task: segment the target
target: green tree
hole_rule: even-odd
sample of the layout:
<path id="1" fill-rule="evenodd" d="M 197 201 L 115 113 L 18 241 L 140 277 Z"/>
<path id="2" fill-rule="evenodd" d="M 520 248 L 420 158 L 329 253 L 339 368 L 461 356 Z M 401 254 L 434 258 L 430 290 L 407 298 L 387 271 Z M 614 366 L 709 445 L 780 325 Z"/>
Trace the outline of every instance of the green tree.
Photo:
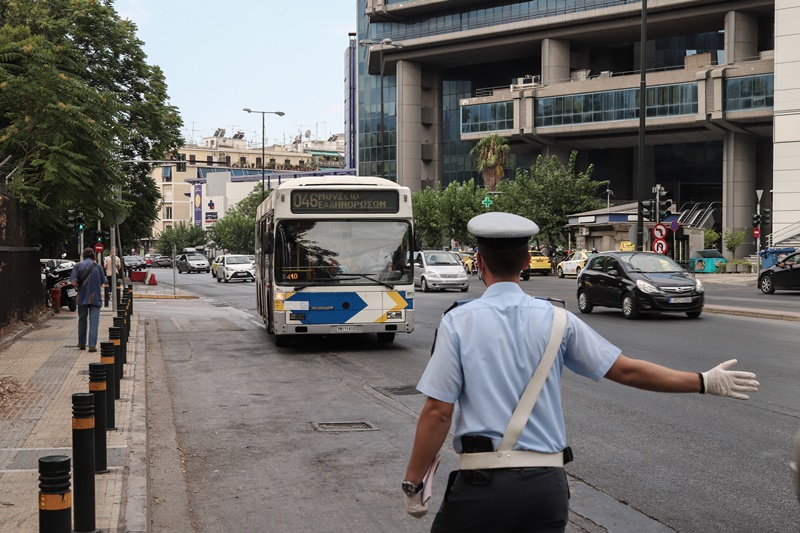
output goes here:
<path id="1" fill-rule="evenodd" d="M 744 242 L 745 232 L 744 230 L 734 231 L 725 230 L 723 237 L 723 242 L 726 249 L 729 252 L 735 257 L 735 253 L 737 248 Z"/>
<path id="2" fill-rule="evenodd" d="M 704 249 L 716 248 L 717 243 L 720 238 L 720 234 L 713 229 L 709 229 L 704 232 Z"/>
<path id="3" fill-rule="evenodd" d="M 440 192 L 429 187 L 428 188 L 412 193 L 412 204 L 415 227 L 424 248 L 438 248 L 443 241 L 441 219 L 439 208 L 441 197 Z"/>
<path id="4" fill-rule="evenodd" d="M 177 254 L 184 248 L 206 245 L 207 239 L 206 232 L 199 226 L 184 222 L 180 222 L 171 228 L 165 229 L 160 235 L 157 246 L 158 252 L 163 255 L 171 256 L 174 248 Z"/>
<path id="5" fill-rule="evenodd" d="M 73 231 L 65 223 L 67 209 L 82 211 L 91 228 L 103 212 L 103 225 L 108 226 L 114 213 L 124 211 L 129 215 L 121 229 L 125 242 L 148 236 L 159 209 L 160 198 L 147 164 L 127 164 L 122 161 L 163 159 L 183 144 L 180 134 L 181 120 L 175 107 L 169 105 L 166 85 L 160 68 L 148 65 L 134 24 L 120 19 L 111 0 L 8 0 L 0 3 L 0 133 L 0 152 L 10 157 L 3 168 L 2 178 L 8 177 L 9 192 L 27 208 L 32 237 L 47 247 L 50 242 L 60 242 Z M 117 190 L 122 190 L 121 200 L 117 200 Z"/>
<path id="6" fill-rule="evenodd" d="M 230 209 L 228 211 L 225 217 L 217 221 L 209 231 L 209 238 L 214 241 L 217 247 L 232 253 L 243 254 L 253 254 L 255 249 L 255 224 L 257 209 L 261 201 L 261 189 L 259 184 L 243 199 Z"/>
<path id="7" fill-rule="evenodd" d="M 439 205 L 439 217 L 444 236 L 448 241 L 452 239 L 466 244 L 475 241 L 467 230 L 467 224 L 471 218 L 485 211 L 481 203 L 485 196 L 485 190 L 475 186 L 474 180 L 470 179 L 467 183 L 451 182 L 441 194 Z"/>
<path id="8" fill-rule="evenodd" d="M 473 158 L 474 166 L 482 175 L 483 181 L 486 188 L 491 191 L 495 191 L 497 184 L 503 179 L 510 152 L 510 147 L 506 139 L 495 134 L 492 134 L 479 140 L 475 147 L 469 152 Z"/>

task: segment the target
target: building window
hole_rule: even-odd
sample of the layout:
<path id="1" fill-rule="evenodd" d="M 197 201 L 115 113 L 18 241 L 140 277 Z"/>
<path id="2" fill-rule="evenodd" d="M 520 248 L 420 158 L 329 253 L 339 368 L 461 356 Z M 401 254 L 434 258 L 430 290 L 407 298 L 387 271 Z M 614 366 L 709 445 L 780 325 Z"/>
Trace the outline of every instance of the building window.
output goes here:
<path id="1" fill-rule="evenodd" d="M 461 130 L 462 134 L 508 130 L 513 129 L 513 102 L 508 101 L 464 106 L 461 109 Z"/>
<path id="2" fill-rule="evenodd" d="M 209 155 L 206 157 L 206 161 L 207 165 L 212 166 L 213 166 L 213 155 Z"/>
<path id="3" fill-rule="evenodd" d="M 161 167 L 162 171 L 162 181 L 166 183 L 168 183 L 172 182 L 172 166 L 163 166 Z"/>
<path id="4" fill-rule="evenodd" d="M 259 167 L 259 169 L 262 165 L 262 159 L 261 157 L 257 157 L 256 160 L 256 167 Z"/>
<path id="5" fill-rule="evenodd" d="M 240 156 L 239 161 L 240 166 L 243 167 L 247 166 L 247 160 L 245 156 Z"/>
<path id="6" fill-rule="evenodd" d="M 196 158 L 195 154 L 190 154 L 189 157 L 189 162 L 194 165 L 196 162 Z"/>
<path id="7" fill-rule="evenodd" d="M 166 207 L 165 208 L 165 220 L 172 220 L 173 216 L 172 210 L 173 211 L 172 207 L 168 207 L 170 206 Z"/>
<path id="8" fill-rule="evenodd" d="M 284 164 L 286 166 L 291 166 L 291 162 L 289 158 L 285 159 Z"/>
<path id="9" fill-rule="evenodd" d="M 766 109 L 773 108 L 774 98 L 774 74 L 743 77 L 726 79 L 725 88 L 725 111 L 738 111 L 756 109 Z"/>

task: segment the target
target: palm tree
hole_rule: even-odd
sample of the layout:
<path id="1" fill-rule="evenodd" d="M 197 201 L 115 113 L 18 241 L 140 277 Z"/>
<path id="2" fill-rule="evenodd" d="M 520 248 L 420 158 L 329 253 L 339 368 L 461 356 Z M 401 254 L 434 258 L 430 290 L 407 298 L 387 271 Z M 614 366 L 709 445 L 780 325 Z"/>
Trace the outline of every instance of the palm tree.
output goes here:
<path id="1" fill-rule="evenodd" d="M 474 160 L 474 167 L 481 173 L 485 185 L 490 191 L 494 191 L 497 184 L 504 176 L 504 169 L 508 162 L 508 156 L 510 152 L 510 147 L 507 140 L 495 134 L 492 134 L 481 139 L 471 151 L 470 153 Z"/>

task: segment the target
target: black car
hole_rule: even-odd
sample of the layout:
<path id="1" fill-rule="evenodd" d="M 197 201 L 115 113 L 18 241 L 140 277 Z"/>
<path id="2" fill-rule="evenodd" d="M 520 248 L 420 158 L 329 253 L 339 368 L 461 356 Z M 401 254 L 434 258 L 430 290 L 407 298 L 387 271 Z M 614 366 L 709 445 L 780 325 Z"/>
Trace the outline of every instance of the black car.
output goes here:
<path id="1" fill-rule="evenodd" d="M 145 260 L 138 256 L 123 256 L 123 263 L 126 269 L 130 271 L 144 269 L 146 266 Z"/>
<path id="2" fill-rule="evenodd" d="M 578 276 L 578 308 L 583 313 L 590 313 L 595 306 L 621 308 L 624 317 L 630 319 L 636 318 L 641 312 L 682 312 L 692 319 L 700 316 L 704 305 L 704 289 L 700 280 L 696 279 L 671 258 L 651 252 L 601 252 L 589 258 Z"/>
<path id="3" fill-rule="evenodd" d="M 788 289 L 800 290 L 800 252 L 796 252 L 783 258 L 774 265 L 768 268 L 764 269 L 759 273 L 758 286 L 763 293 L 767 294 L 771 294 L 778 290 Z"/>

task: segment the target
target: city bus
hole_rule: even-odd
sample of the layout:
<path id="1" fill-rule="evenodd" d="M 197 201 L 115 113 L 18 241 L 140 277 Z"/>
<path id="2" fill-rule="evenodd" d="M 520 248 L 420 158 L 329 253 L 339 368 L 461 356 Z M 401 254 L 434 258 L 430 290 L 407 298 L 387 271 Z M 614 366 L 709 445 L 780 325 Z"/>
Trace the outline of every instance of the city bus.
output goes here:
<path id="1" fill-rule="evenodd" d="M 288 346 L 295 336 L 376 333 L 379 342 L 392 343 L 397 332 L 410 333 L 414 327 L 413 252 L 421 248 L 414 231 L 410 189 L 378 177 L 321 176 L 289 179 L 272 191 L 257 209 L 255 233 L 257 308 L 277 346 Z"/>

